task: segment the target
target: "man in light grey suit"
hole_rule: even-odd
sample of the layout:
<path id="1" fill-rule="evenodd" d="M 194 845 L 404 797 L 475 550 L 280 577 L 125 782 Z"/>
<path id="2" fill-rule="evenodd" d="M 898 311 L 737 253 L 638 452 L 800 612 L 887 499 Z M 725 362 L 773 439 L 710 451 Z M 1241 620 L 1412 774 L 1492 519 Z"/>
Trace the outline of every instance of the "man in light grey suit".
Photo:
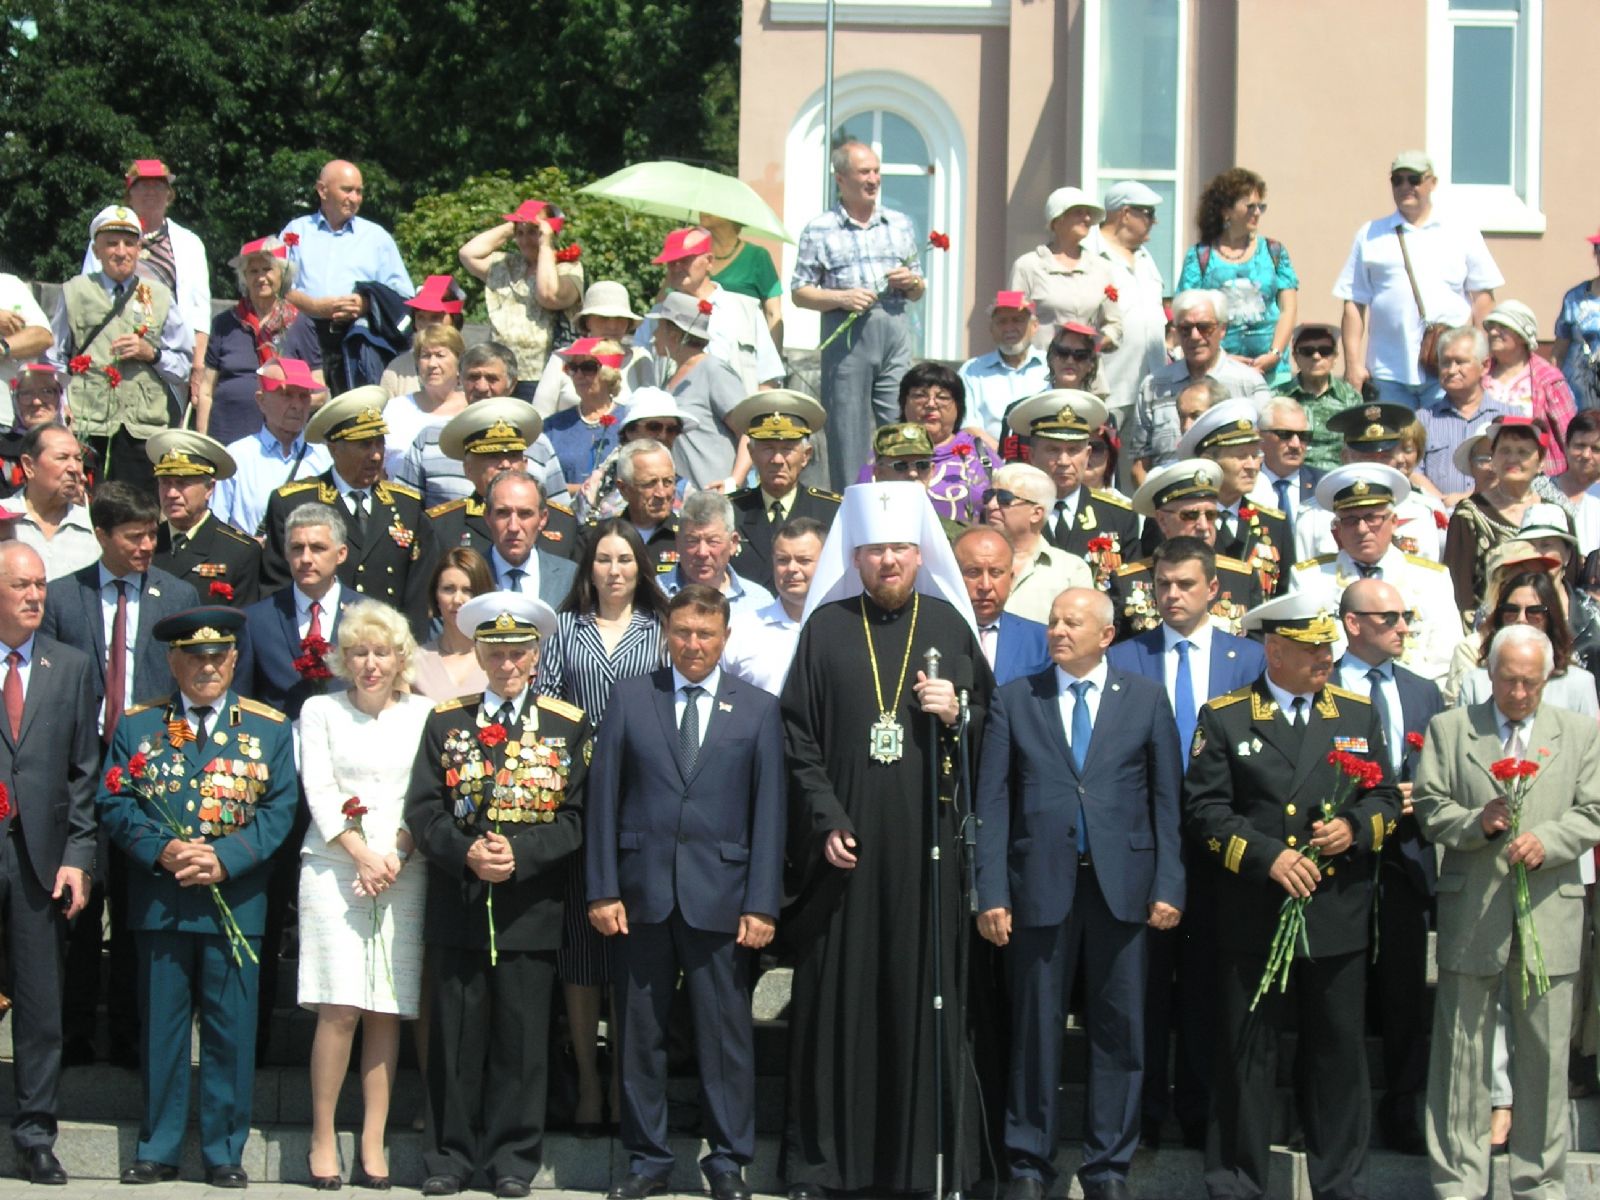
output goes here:
<path id="1" fill-rule="evenodd" d="M 1592 721 L 1540 701 L 1554 661 L 1549 637 L 1530 625 L 1503 627 L 1489 647 L 1492 700 L 1443 713 L 1430 723 L 1415 778 L 1413 804 L 1426 838 L 1445 849 L 1437 884 L 1439 977 L 1429 1071 L 1426 1129 L 1432 1187 L 1438 1200 L 1474 1200 L 1488 1193 L 1490 1084 L 1497 1001 L 1503 982 L 1512 991 L 1512 1080 L 1518 1111 L 1510 1136 L 1511 1194 L 1520 1197 L 1565 1198 L 1564 1171 L 1568 1140 L 1566 1061 L 1584 921 L 1584 890 L 1577 860 L 1600 840 L 1600 747 Z M 1542 997 L 1533 986 L 1521 1001 L 1522 945 L 1515 935 L 1515 863 L 1526 866 L 1534 922 L 1550 987 Z M 1491 775 L 1492 764 L 1507 757 L 1536 764 L 1515 832 L 1506 787 Z"/>
<path id="2" fill-rule="evenodd" d="M 488 482 L 484 495 L 484 521 L 494 542 L 488 555 L 497 590 L 535 594 L 552 609 L 560 609 L 577 571 L 574 563 L 536 548 L 548 516 L 544 486 L 529 473 L 519 469 L 501 472 Z"/>

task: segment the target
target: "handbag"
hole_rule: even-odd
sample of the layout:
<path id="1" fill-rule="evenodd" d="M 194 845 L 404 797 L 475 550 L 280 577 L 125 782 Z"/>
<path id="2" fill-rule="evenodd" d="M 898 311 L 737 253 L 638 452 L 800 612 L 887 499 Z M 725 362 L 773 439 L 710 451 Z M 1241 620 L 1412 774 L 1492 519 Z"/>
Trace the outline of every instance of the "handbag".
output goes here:
<path id="1" fill-rule="evenodd" d="M 1436 378 L 1438 374 L 1437 350 L 1440 338 L 1449 327 L 1447 323 L 1439 322 L 1429 323 L 1419 287 L 1412 267 L 1402 226 L 1396 225 L 1395 231 L 1400 247 L 1404 267 L 1423 328 L 1417 361 L 1419 369 L 1425 378 Z"/>

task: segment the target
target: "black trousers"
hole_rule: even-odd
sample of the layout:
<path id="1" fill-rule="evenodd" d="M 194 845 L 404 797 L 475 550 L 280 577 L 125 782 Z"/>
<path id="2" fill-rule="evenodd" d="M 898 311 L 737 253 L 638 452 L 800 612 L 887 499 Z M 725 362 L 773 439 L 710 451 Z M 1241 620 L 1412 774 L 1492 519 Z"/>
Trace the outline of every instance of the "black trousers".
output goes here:
<path id="1" fill-rule="evenodd" d="M 18 819 L 15 815 L 0 840 L 0 898 L 4 904 L 5 928 L 12 971 L 15 1115 L 11 1119 L 12 1140 L 19 1150 L 53 1146 L 57 1132 L 56 1107 L 61 1068 L 63 952 L 66 924 L 58 904 L 40 884 L 25 846 Z"/>
<path id="2" fill-rule="evenodd" d="M 125 429 L 118 429 L 110 440 L 109 454 L 105 453 L 107 440 L 103 437 L 91 438 L 94 449 L 102 454 L 103 467 L 101 479 L 113 479 L 130 484 L 144 494 L 154 497 L 156 490 L 154 470 L 145 453 L 145 440 L 132 437 Z"/>
<path id="3" fill-rule="evenodd" d="M 1267 1192 L 1272 1135 L 1279 1112 L 1276 1083 L 1279 1035 L 1293 1026 L 1299 1031 L 1293 1077 L 1298 1110 L 1305 1134 L 1310 1186 L 1315 1200 L 1363 1200 L 1371 1122 L 1369 1082 L 1364 1042 L 1366 949 L 1352 953 L 1295 960 L 1287 993 L 1271 988 L 1252 1014 L 1249 1007 L 1265 966 L 1265 957 L 1224 953 L 1220 964 L 1221 1028 L 1205 1163 L 1205 1183 L 1211 1200 L 1257 1200 Z"/>
<path id="4" fill-rule="evenodd" d="M 1378 956 L 1370 971 L 1369 990 L 1375 1022 L 1382 1036 L 1385 1088 L 1379 1111 L 1379 1130 L 1420 1135 L 1426 1091 L 1433 1005 L 1425 983 L 1430 899 L 1416 887 L 1401 862 L 1393 861 L 1386 845 L 1379 871 Z"/>
<path id="5" fill-rule="evenodd" d="M 127 923 L 127 892 L 128 858 L 105 843 L 100 848 L 99 863 L 104 864 L 93 883 L 88 904 L 74 921 L 67 939 L 63 1027 L 66 1040 L 95 1040 L 98 1004 L 103 990 L 106 1002 L 110 1042 L 113 1047 L 137 1048 L 141 1034 L 137 989 L 128 983 L 137 977 L 136 943 Z M 110 947 L 109 980 L 101 980 L 101 957 L 103 945 Z M 110 940 L 103 940 L 103 916 L 110 909 Z"/>
<path id="6" fill-rule="evenodd" d="M 423 1158 L 427 1175 L 449 1175 L 470 1183 L 479 1167 L 494 1180 L 513 1178 L 531 1182 L 540 1166 L 548 1083 L 548 1033 L 555 964 L 554 952 L 499 951 L 498 964 L 490 966 L 488 951 L 429 944 L 427 952 L 433 976 L 427 1080 L 426 1127 Z"/>

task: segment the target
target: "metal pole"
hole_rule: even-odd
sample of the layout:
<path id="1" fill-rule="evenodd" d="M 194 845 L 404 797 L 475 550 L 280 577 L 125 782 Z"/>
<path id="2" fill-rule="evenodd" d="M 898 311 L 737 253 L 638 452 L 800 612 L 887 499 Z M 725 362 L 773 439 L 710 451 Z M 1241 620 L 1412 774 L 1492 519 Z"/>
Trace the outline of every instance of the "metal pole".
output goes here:
<path id="1" fill-rule="evenodd" d="M 822 173 L 823 206 L 825 210 L 832 205 L 831 158 L 833 126 L 835 0 L 827 0 L 825 20 L 825 66 L 823 132 L 824 169 Z"/>
<path id="2" fill-rule="evenodd" d="M 940 717 L 929 713 L 930 740 L 929 792 L 930 847 L 929 858 L 930 921 L 934 1053 L 932 1084 L 934 1092 L 935 1149 L 935 1179 L 934 1200 L 944 1200 L 944 1087 L 945 1029 L 942 988 L 942 936 L 941 923 L 942 893 L 939 807 Z M 939 678 L 941 654 L 936 647 L 930 647 L 924 654 L 924 674 L 929 680 Z"/>

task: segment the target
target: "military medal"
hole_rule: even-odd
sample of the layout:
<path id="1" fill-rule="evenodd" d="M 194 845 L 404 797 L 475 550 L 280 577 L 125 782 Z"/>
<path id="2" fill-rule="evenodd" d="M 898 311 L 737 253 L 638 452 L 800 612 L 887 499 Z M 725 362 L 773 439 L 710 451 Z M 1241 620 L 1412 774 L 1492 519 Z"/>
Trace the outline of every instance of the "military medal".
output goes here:
<path id="1" fill-rule="evenodd" d="M 898 711 L 911 656 L 920 604 L 920 593 L 913 593 L 912 612 L 903 659 L 892 704 L 885 707 L 874 646 L 866 613 L 866 602 L 863 598 L 861 609 L 864 633 L 869 654 L 876 701 L 880 710 L 880 719 L 869 728 L 869 756 L 873 761 L 886 765 L 898 762 L 903 756 L 905 731 L 894 715 Z"/>

